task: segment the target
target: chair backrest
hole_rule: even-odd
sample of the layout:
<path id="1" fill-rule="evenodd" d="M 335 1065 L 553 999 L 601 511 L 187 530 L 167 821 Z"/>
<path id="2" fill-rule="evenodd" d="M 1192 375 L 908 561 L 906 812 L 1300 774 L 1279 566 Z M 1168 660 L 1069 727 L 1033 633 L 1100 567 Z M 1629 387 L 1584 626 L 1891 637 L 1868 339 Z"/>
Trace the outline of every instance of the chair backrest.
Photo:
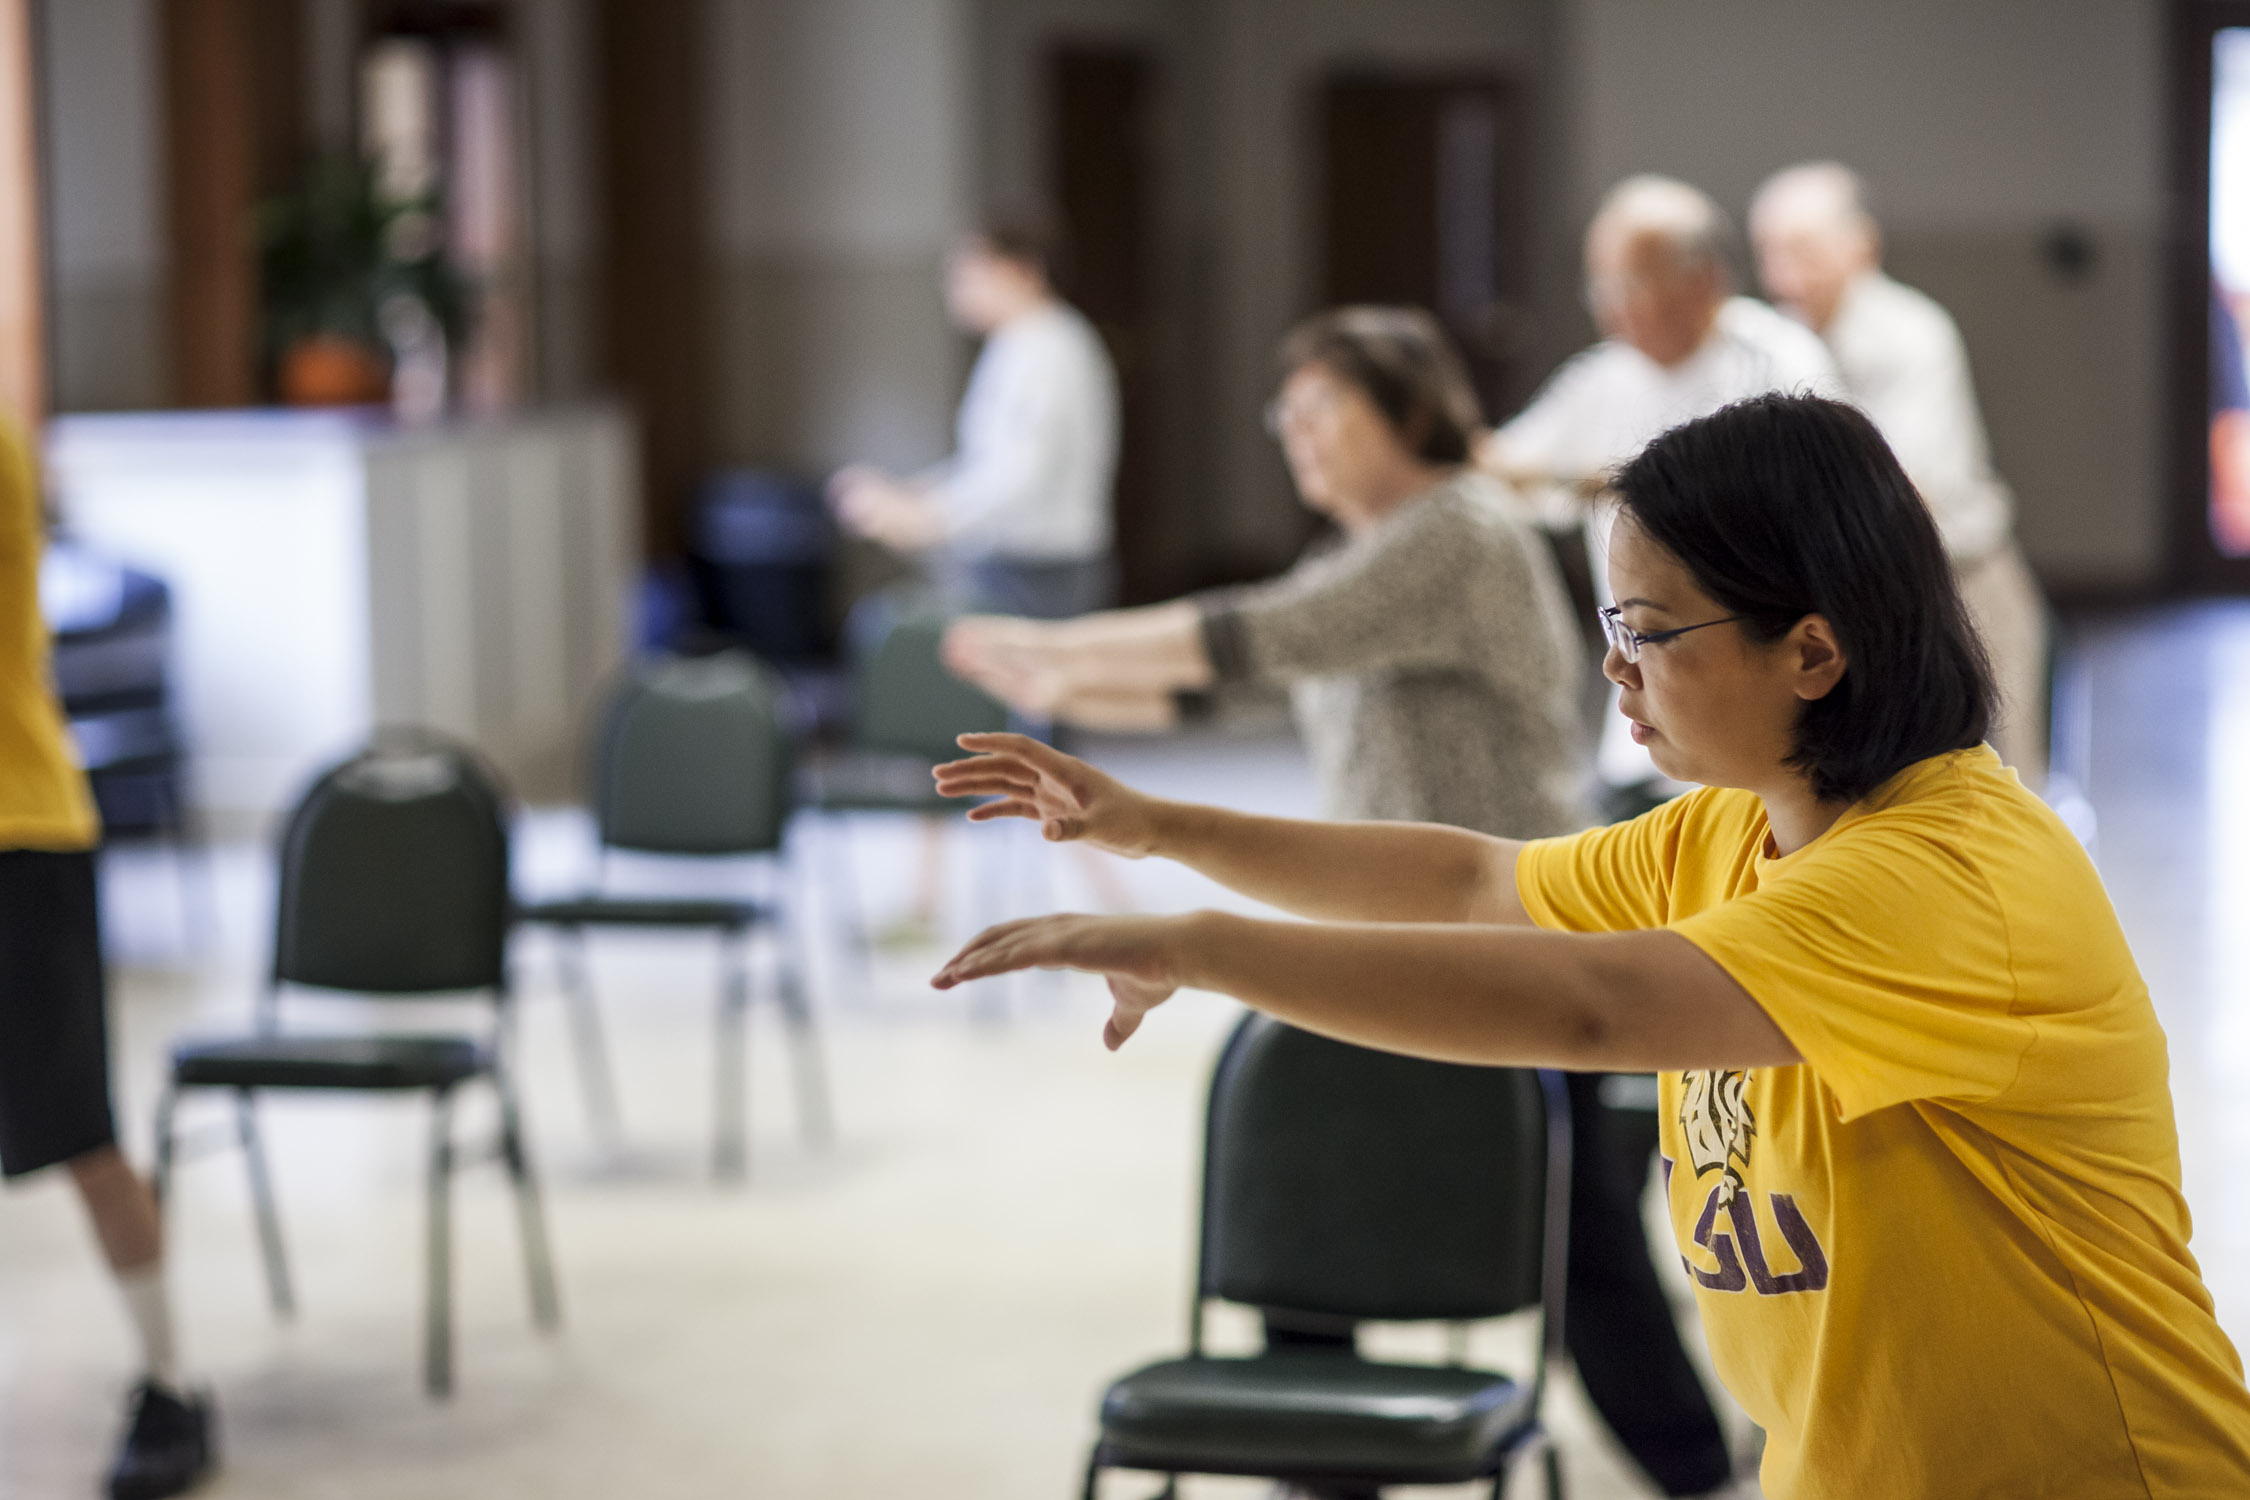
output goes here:
<path id="1" fill-rule="evenodd" d="M 423 735 L 389 739 L 322 774 L 292 812 L 281 837 L 274 982 L 382 995 L 503 988 L 505 947 L 511 909 L 505 800 L 492 777 L 467 750 Z"/>
<path id="2" fill-rule="evenodd" d="M 785 686 L 771 670 L 746 652 L 728 651 L 700 657 L 660 657 L 635 665 L 606 704 L 597 729 L 592 779 L 594 811 L 601 840 L 607 847 L 659 853 L 712 855 L 761 853 L 779 849 L 792 805 L 795 755 Z"/>
<path id="3" fill-rule="evenodd" d="M 846 628 L 853 664 L 854 742 L 864 749 L 941 761 L 958 758 L 957 734 L 1007 730 L 1011 721 L 1004 704 L 952 675 L 940 659 L 940 642 L 953 613 L 928 596 L 901 590 L 875 593 L 855 606 Z"/>
<path id="4" fill-rule="evenodd" d="M 1465 1321 L 1504 1315 L 1540 1302 L 1547 1238 L 1550 1094 L 1533 1070 L 1470 1066 L 1413 1059 L 1343 1044 L 1252 1014 L 1235 1032 L 1221 1055 L 1210 1092 L 1198 1294 L 1267 1308 L 1356 1319 Z M 1560 1176 L 1567 1192 L 1567 1123 L 1562 1123 Z"/>

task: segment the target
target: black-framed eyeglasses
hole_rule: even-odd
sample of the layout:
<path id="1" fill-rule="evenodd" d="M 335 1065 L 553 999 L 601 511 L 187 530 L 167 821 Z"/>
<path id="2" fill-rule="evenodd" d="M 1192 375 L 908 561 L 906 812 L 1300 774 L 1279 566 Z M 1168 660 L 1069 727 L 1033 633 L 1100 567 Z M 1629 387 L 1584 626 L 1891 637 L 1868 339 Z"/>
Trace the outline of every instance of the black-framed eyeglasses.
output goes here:
<path id="1" fill-rule="evenodd" d="M 1600 609 L 1598 614 L 1606 641 L 1629 663 L 1638 661 L 1643 648 L 1652 644 L 1660 644 L 1694 631 L 1743 620 L 1746 616 L 1732 616 L 1683 627 L 1648 633 L 1635 632 L 1623 623 L 1619 606 L 1608 606 Z"/>

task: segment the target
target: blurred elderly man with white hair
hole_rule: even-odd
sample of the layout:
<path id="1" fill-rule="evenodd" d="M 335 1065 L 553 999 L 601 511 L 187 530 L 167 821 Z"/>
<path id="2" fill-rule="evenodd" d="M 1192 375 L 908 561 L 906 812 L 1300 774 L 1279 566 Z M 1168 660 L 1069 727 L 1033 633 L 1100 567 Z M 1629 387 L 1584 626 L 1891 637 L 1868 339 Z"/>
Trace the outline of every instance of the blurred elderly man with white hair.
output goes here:
<path id="1" fill-rule="evenodd" d="M 1604 339 L 1563 364 L 1521 413 L 1489 436 L 1478 461 L 1529 495 L 1582 502 L 1613 469 L 1661 432 L 1741 399 L 1779 390 L 1840 397 L 1845 393 L 1829 351 L 1807 328 L 1758 301 L 1732 294 L 1729 257 L 1736 240 L 1730 219 L 1706 193 L 1673 178 L 1639 174 L 1612 187 L 1588 227 L 1584 251 L 1586 301 Z M 1618 787 L 1660 783 L 1645 749 L 1631 741 L 1628 722 L 1614 714 L 1606 718 L 1598 765 L 1603 781 Z M 1609 604 L 1601 527 L 1591 534 L 1593 587 L 1601 604 Z"/>
<path id="2" fill-rule="evenodd" d="M 2036 791 L 2046 777 L 2045 688 L 2046 626 L 2044 602 L 2012 535 L 2013 499 L 1992 465 L 1963 340 L 1951 316 L 1932 298 L 1887 276 L 1882 268 L 1880 236 L 1857 175 L 1834 161 L 1790 166 L 1769 179 L 1754 199 L 1750 224 L 1762 281 L 1769 296 L 1822 337 L 1836 360 L 1850 396 L 1876 423 L 1933 514 L 1970 610 L 1991 654 L 2003 705 L 1992 737 L 1998 754 Z"/>
<path id="3" fill-rule="evenodd" d="M 1612 188 L 1588 227 L 1584 252 L 1587 302 L 1604 339 L 1562 365 L 1525 409 L 1491 436 L 1481 456 L 1485 466 L 1521 483 L 1586 487 L 1664 430 L 1735 401 L 1778 389 L 1841 395 L 1836 368 L 1819 339 L 1762 303 L 1732 294 L 1728 260 L 1735 236 L 1725 213 L 1703 192 L 1675 179 L 1642 174 Z"/>
<path id="4" fill-rule="evenodd" d="M 1611 190 L 1588 228 L 1585 247 L 1586 292 L 1603 341 L 1566 362 L 1522 412 L 1484 440 L 1477 461 L 1526 493 L 1561 500 L 1574 518 L 1610 471 L 1667 428 L 1774 389 L 1841 395 L 1833 363 L 1817 336 L 1763 304 L 1732 295 L 1728 259 L 1734 236 L 1725 214 L 1703 193 L 1676 180 L 1639 175 Z M 1635 1097 L 1640 1080 L 1611 1074 L 1573 1077 L 1574 1140 L 1595 1166 L 1575 1176 L 1568 1321 L 1582 1384 L 1608 1426 L 1657 1487 L 1671 1496 L 1756 1494 L 1735 1484 L 1724 1434 L 1679 1335 L 1650 1259 L 1638 1205 L 1655 1147 L 1654 1113 Z M 1610 714 L 1601 752 L 1601 774 L 1612 786 L 1665 788 L 1622 716 Z M 1601 528 L 1590 539 L 1596 596 L 1610 604 Z"/>

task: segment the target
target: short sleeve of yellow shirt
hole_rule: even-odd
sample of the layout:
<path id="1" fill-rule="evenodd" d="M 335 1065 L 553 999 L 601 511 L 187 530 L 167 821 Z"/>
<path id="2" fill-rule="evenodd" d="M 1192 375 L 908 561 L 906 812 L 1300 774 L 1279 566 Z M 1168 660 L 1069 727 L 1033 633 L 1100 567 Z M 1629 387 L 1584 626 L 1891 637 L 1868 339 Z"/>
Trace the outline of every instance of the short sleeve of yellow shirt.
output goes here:
<path id="1" fill-rule="evenodd" d="M 2189 1251 L 2164 1037 L 2098 876 L 2073 837 L 1982 747 L 1911 766 L 1791 856 L 1772 858 L 1762 806 L 1748 793 L 1700 790 L 1630 823 L 1527 845 L 1518 862 L 1518 892 L 1540 926 L 1584 932 L 1669 927 L 1707 953 L 1767 1011 L 1805 1060 L 1798 1066 L 1669 1075 L 1662 1083 L 1662 1153 L 1669 1213 L 1721 1376 L 1769 1436 L 1762 1483 L 1774 1500 L 1894 1500 L 1924 1496 L 2250 1496 L 2250 1392 Z"/>
<path id="2" fill-rule="evenodd" d="M 49 645 L 38 593 L 42 538 L 37 467 L 27 439 L 13 421 L 0 417 L 0 849 L 78 850 L 93 846 L 99 835 L 98 821 L 86 783 L 71 751 L 62 714 L 49 679 Z"/>

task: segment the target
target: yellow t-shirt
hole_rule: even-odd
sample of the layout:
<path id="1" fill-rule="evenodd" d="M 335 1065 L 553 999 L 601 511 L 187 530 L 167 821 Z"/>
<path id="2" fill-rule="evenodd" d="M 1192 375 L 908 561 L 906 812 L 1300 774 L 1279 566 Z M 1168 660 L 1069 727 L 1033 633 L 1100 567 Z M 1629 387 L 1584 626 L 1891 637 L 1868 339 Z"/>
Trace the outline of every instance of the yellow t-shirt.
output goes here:
<path id="1" fill-rule="evenodd" d="M 1518 862 L 1518 890 L 1539 925 L 1571 931 L 1671 927 L 1713 958 L 1759 1002 L 1806 1060 L 1800 1066 L 1667 1075 L 1662 1088 L 1662 1160 L 1671 1219 L 1721 1377 L 1769 1436 L 1761 1482 L 1773 1500 L 1895 1500 L 2250 1496 L 2250 1392 L 2189 1250 L 2164 1036 L 2095 868 L 2060 822 L 1981 746 L 1909 766 L 1797 853 L 1771 859 L 1763 805 L 1750 793 L 1702 789 L 1629 823 L 1529 845 Z"/>
<path id="2" fill-rule="evenodd" d="M 0 417 L 0 849 L 78 850 L 92 847 L 99 838 L 98 819 L 84 778 L 70 749 L 64 721 L 50 683 L 48 637 L 40 607 L 38 581 L 42 534 L 36 465 L 25 438 L 13 421 Z"/>

